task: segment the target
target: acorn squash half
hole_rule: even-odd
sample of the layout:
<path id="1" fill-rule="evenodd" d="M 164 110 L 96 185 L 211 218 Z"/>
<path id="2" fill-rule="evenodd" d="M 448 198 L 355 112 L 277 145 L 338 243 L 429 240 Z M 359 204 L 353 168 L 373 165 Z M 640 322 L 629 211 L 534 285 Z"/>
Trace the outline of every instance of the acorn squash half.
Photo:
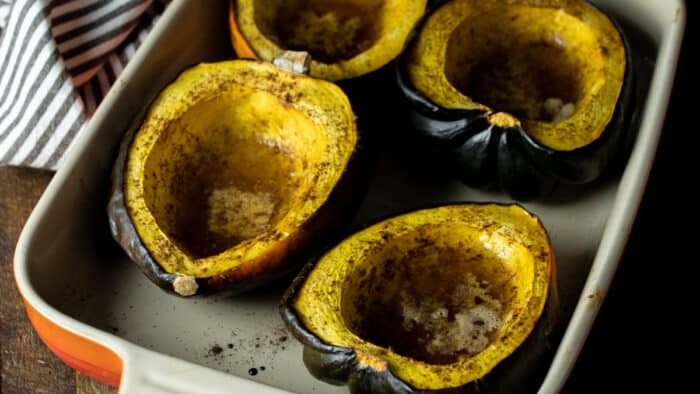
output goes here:
<path id="1" fill-rule="evenodd" d="M 556 182 L 585 183 L 595 181 L 622 152 L 634 104 L 631 54 L 621 28 L 601 11 L 583 0 L 453 0 L 443 2 L 431 12 L 417 32 L 415 38 L 398 63 L 397 76 L 400 88 L 408 102 L 412 127 L 431 144 L 455 174 L 467 184 L 479 187 L 498 185 L 517 199 L 526 200 L 543 196 Z"/>
<path id="2" fill-rule="evenodd" d="M 253 287 L 296 267 L 294 257 L 331 231 L 333 224 L 344 215 L 349 202 L 348 169 L 357 141 L 357 131 L 353 113 L 347 97 L 334 84 L 285 71 L 270 64 L 245 59 L 197 65 L 185 71 L 156 98 L 136 134 L 125 136 L 113 174 L 112 196 L 108 209 L 113 236 L 150 279 L 162 287 L 183 296 L 225 290 L 237 292 Z"/>
<path id="3" fill-rule="evenodd" d="M 352 235 L 307 265 L 284 295 L 281 305 L 281 314 L 288 327 L 304 345 L 304 362 L 312 375 L 329 383 L 350 385 L 350 392 L 405 393 L 453 390 L 460 392 L 532 392 L 543 377 L 538 368 L 547 367 L 542 356 L 549 354 L 558 307 L 553 254 L 548 236 L 540 220 L 518 205 L 458 204 L 411 212 L 382 221 Z"/>
<path id="4" fill-rule="evenodd" d="M 298 50 L 310 52 L 312 58 L 309 75 L 316 78 L 333 81 L 355 78 L 377 70 L 391 61 L 401 52 L 409 35 L 425 10 L 426 0 L 231 0 L 229 21 L 233 46 L 239 57 L 255 58 L 270 61 L 285 50 Z"/>

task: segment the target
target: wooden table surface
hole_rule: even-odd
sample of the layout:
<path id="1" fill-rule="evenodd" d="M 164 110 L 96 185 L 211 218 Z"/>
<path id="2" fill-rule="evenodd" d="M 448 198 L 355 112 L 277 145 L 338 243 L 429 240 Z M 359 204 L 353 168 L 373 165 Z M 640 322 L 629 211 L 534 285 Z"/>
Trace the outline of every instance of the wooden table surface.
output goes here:
<path id="1" fill-rule="evenodd" d="M 22 168 L 0 167 L 0 327 L 1 393 L 107 393 L 116 391 L 110 387 L 77 373 L 65 365 L 46 348 L 36 334 L 26 316 L 20 296 L 15 286 L 12 268 L 12 257 L 19 234 L 34 205 L 54 174 L 50 172 Z"/>
<path id="2" fill-rule="evenodd" d="M 565 389 L 569 393 L 654 391 L 663 392 L 680 392 L 694 375 L 685 371 L 676 357 L 677 350 L 689 352 L 689 344 L 697 334 L 686 332 L 685 319 L 689 312 L 683 301 L 697 299 L 697 295 L 689 295 L 699 285 L 685 284 L 693 278 L 684 267 L 698 265 L 697 253 L 693 248 L 698 241 L 689 239 L 698 234 L 695 201 L 689 187 L 700 179 L 698 160 L 700 149 L 691 142 L 698 139 L 698 110 L 692 107 L 698 94 L 690 82 L 690 74 L 694 69 L 688 48 L 695 44 L 693 19 L 689 18 L 688 29 L 671 105 L 655 164 L 637 220 L 615 279 L 592 332 Z M 40 341 L 29 322 L 15 285 L 12 270 L 12 257 L 15 245 L 24 222 L 52 176 L 50 172 L 0 166 L 0 393 L 113 393 L 114 389 L 76 373 L 55 357 Z"/>

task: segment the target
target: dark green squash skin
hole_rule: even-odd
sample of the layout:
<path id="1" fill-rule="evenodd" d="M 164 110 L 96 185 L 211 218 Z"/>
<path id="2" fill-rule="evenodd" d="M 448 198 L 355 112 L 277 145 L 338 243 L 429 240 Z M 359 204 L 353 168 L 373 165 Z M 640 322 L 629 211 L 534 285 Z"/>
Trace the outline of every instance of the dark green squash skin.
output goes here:
<path id="1" fill-rule="evenodd" d="M 620 35 L 625 48 L 626 66 L 622 88 L 612 118 L 599 138 L 588 145 L 569 151 L 556 151 L 533 140 L 521 126 L 501 127 L 490 124 L 485 111 L 445 109 L 434 103 L 413 87 L 406 71 L 409 50 L 405 50 L 395 63 L 395 77 L 408 114 L 408 123 L 420 144 L 425 146 L 426 152 L 443 162 L 458 179 L 470 186 L 480 188 L 498 187 L 516 200 L 525 201 L 541 198 L 550 192 L 558 183 L 579 184 L 588 183 L 597 179 L 628 150 L 630 139 L 627 135 L 636 105 L 634 70 L 630 47 L 623 31 L 617 21 L 608 16 Z M 429 15 L 447 1 L 437 1 L 432 3 L 429 10 L 409 40 L 408 49 Z"/>
<path id="2" fill-rule="evenodd" d="M 276 280 L 296 274 L 312 254 L 343 231 L 362 202 L 371 178 L 374 156 L 368 146 L 362 143 L 364 134 L 358 126 L 357 131 L 358 136 L 355 149 L 339 180 L 324 203 L 300 228 L 301 236 L 290 245 L 288 257 L 281 268 L 266 272 L 238 283 L 228 283 L 222 275 L 205 278 L 196 278 L 198 289 L 193 296 L 204 295 L 230 296 L 248 291 Z M 112 171 L 109 201 L 107 207 L 108 220 L 112 236 L 128 256 L 151 281 L 167 292 L 178 296 L 173 287 L 177 275 L 166 271 L 153 258 L 139 236 L 126 207 L 124 192 L 124 173 L 130 145 L 143 120 L 142 115 L 137 123 L 131 126 L 122 139 Z"/>
<path id="3" fill-rule="evenodd" d="M 397 127 L 396 119 L 401 116 L 401 106 L 391 104 L 396 102 L 400 96 L 393 80 L 393 61 L 382 67 L 366 74 L 350 79 L 335 82 L 348 97 L 352 105 L 353 110 L 357 117 L 358 127 L 365 132 L 364 143 L 370 143 L 377 154 L 381 154 L 377 145 L 388 131 Z"/>
<path id="4" fill-rule="evenodd" d="M 421 390 L 413 387 L 393 374 L 390 367 L 382 371 L 357 362 L 355 349 L 326 343 L 306 328 L 295 311 L 293 304 L 298 292 L 324 252 L 308 262 L 300 272 L 286 291 L 280 302 L 280 314 L 287 328 L 303 345 L 303 361 L 307 369 L 315 378 L 334 385 L 347 385 L 351 393 L 365 393 L 388 394 L 393 393 L 410 394 L 419 393 L 452 394 L 519 393 L 536 392 L 543 380 L 561 336 L 561 328 L 559 324 L 559 299 L 556 281 L 556 270 L 551 274 L 548 292 L 548 298 L 541 316 L 529 336 L 512 354 L 502 361 L 484 377 L 459 387 L 434 390 Z M 356 228 L 351 234 L 361 230 Z"/>

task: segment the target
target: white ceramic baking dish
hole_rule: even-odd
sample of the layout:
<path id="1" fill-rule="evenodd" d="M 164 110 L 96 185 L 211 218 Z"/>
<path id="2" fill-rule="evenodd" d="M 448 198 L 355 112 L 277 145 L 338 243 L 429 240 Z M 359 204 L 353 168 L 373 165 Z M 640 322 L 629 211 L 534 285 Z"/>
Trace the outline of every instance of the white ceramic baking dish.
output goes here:
<path id="1" fill-rule="evenodd" d="M 16 249 L 15 274 L 31 320 L 45 343 L 69 365 L 131 393 L 183 392 L 210 393 L 225 392 L 262 393 L 282 391 L 330 393 L 345 392 L 346 388 L 327 385 L 312 378 L 301 362 L 301 346 L 286 332 L 276 310 L 283 284 L 233 298 L 184 299 L 167 294 L 149 282 L 110 239 L 105 210 L 111 169 L 120 137 L 135 123 L 154 96 L 183 69 L 196 63 L 233 57 L 226 23 L 227 1 L 213 0 L 198 1 L 176 0 L 170 7 L 110 92 L 47 189 L 27 223 Z M 563 386 L 577 358 L 605 296 L 634 221 L 658 143 L 671 88 L 685 21 L 685 8 L 682 0 L 602 0 L 594 2 L 619 19 L 631 40 L 638 76 L 639 101 L 636 142 L 624 168 L 606 179 L 587 186 L 561 187 L 547 200 L 525 206 L 540 216 L 550 232 L 558 264 L 563 317 L 567 329 L 540 390 L 544 393 L 557 392 Z M 355 223 L 364 223 L 393 212 L 445 201 L 509 201 L 502 194 L 476 191 L 426 171 L 395 153 L 387 155 L 379 164 Z"/>

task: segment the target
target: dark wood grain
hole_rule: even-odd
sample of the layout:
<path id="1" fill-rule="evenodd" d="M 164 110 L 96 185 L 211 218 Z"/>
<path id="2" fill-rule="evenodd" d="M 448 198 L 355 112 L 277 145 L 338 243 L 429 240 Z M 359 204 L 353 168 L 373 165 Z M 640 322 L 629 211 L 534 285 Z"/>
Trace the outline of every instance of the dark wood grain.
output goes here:
<path id="1" fill-rule="evenodd" d="M 64 393 L 95 394 L 116 393 L 115 389 L 74 371 L 63 363 L 41 342 L 27 318 L 22 301 L 15 284 L 12 268 L 14 249 L 20 233 L 33 207 L 52 177 L 53 172 L 10 167 L 0 167 L 0 359 L 1 363 L 0 392 L 5 394 L 22 393 L 43 393 L 60 394 Z"/>
<path id="2" fill-rule="evenodd" d="M 106 384 L 100 382 L 85 375 L 76 372 L 75 374 L 76 394 L 112 394 L 117 392 L 116 389 Z"/>
<path id="3" fill-rule="evenodd" d="M 33 207 L 52 177 L 51 172 L 5 167 L 0 167 L 0 340 L 1 380 L 2 393 L 75 393 L 74 372 L 50 352 L 40 340 L 29 322 L 21 299 L 15 284 L 12 268 L 13 255 L 16 242 L 23 226 Z"/>

